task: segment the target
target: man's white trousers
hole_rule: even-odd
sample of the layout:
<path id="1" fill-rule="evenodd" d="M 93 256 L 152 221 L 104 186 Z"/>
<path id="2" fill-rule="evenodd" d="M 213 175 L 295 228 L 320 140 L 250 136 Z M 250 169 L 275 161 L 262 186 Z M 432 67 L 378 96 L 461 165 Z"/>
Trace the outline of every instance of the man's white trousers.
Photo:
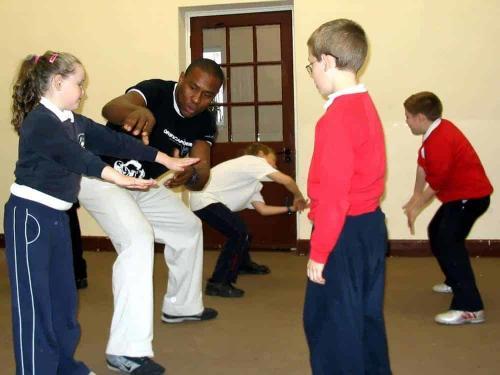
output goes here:
<path id="1" fill-rule="evenodd" d="M 154 241 L 165 244 L 164 255 L 169 271 L 167 289 L 163 302 L 162 312 L 172 315 L 194 315 L 203 312 L 202 289 L 203 238 L 201 222 L 189 209 L 176 194 L 162 186 L 144 192 L 125 189 L 97 179 L 83 177 L 79 197 L 80 204 L 92 215 L 111 240 L 118 254 L 114 264 L 112 278 L 114 301 L 114 310 L 106 353 L 114 355 L 123 355 L 135 357 L 146 356 L 153 356 L 152 344 L 153 334 L 153 279 Z"/>

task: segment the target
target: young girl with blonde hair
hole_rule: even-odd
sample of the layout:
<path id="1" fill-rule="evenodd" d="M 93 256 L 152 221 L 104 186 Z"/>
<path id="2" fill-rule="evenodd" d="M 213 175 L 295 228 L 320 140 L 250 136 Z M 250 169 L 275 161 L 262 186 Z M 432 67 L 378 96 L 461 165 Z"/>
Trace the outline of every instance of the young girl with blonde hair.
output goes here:
<path id="1" fill-rule="evenodd" d="M 30 55 L 24 59 L 14 86 L 12 124 L 19 135 L 19 155 L 15 170 L 15 181 L 11 187 L 11 195 L 5 207 L 4 228 L 12 302 L 13 335 L 17 374 L 93 374 L 84 363 L 75 360 L 73 356 L 80 337 L 80 329 L 77 320 L 77 297 L 73 271 L 70 231 L 66 212 L 77 199 L 81 175 L 96 177 L 125 187 L 143 190 L 156 186 L 155 180 L 142 180 L 123 175 L 104 163 L 96 154 L 133 157 L 142 160 L 155 161 L 175 170 L 182 170 L 185 166 L 195 163 L 197 159 L 174 159 L 128 136 L 114 132 L 81 115 L 71 112 L 78 108 L 84 92 L 85 73 L 81 62 L 71 54 L 48 51 L 40 56 Z"/>

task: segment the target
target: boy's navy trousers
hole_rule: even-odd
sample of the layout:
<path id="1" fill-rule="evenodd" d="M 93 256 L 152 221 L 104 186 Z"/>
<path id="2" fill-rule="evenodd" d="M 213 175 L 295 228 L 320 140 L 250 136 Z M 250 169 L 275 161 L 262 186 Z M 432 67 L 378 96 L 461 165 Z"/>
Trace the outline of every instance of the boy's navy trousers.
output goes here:
<path id="1" fill-rule="evenodd" d="M 308 280 L 304 308 L 304 326 L 310 353 L 311 368 L 314 375 L 335 375 L 339 374 L 360 375 L 383 375 L 391 374 L 383 313 L 383 301 L 385 278 L 385 260 L 387 249 L 387 234 L 384 214 L 378 209 L 374 212 L 356 216 L 347 216 L 344 226 L 337 242 L 325 265 L 323 276 L 327 282 L 324 286 Z"/>
<path id="2" fill-rule="evenodd" d="M 4 226 L 7 259 L 11 291 L 13 338 L 17 374 L 37 374 L 41 375 L 54 374 L 88 375 L 90 371 L 83 363 L 75 361 L 73 357 L 80 335 L 80 328 L 76 319 L 77 311 L 77 298 L 72 259 L 71 240 L 67 212 L 56 210 L 36 202 L 11 195 L 5 207 Z"/>
<path id="3" fill-rule="evenodd" d="M 201 209 L 193 212 L 195 215 L 210 226 L 225 236 L 227 239 L 219 256 L 213 273 L 210 279 L 211 282 L 234 283 L 237 279 L 240 266 L 245 265 L 250 263 L 249 249 L 251 238 L 245 223 L 238 213 L 232 211 L 222 203 L 218 202 L 209 205 Z"/>

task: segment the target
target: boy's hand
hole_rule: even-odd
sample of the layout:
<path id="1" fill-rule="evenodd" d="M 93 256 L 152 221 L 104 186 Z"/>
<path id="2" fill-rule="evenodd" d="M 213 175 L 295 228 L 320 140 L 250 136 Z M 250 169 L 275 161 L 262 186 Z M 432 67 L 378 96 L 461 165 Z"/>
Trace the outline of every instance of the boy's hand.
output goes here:
<path id="1" fill-rule="evenodd" d="M 302 212 L 304 209 L 309 208 L 310 205 L 309 200 L 307 200 L 303 198 L 295 198 L 293 202 L 293 211 L 298 212 Z"/>
<path id="2" fill-rule="evenodd" d="M 327 282 L 326 281 L 323 277 L 322 272 L 323 274 L 324 264 L 319 263 L 314 261 L 310 258 L 307 265 L 307 275 L 309 279 L 313 282 L 323 285 Z"/>
<path id="3" fill-rule="evenodd" d="M 411 234 L 414 235 L 415 233 L 414 225 L 417 217 L 419 214 L 423 206 L 421 200 L 421 194 L 414 194 L 410 199 L 403 207 L 404 213 L 407 217 L 407 223 Z"/>
<path id="4" fill-rule="evenodd" d="M 413 208 L 411 209 L 407 209 L 405 210 L 405 214 L 407 217 L 407 224 L 410 230 L 410 232 L 413 236 L 415 233 L 414 225 L 417 215 L 418 217 L 418 212 Z"/>

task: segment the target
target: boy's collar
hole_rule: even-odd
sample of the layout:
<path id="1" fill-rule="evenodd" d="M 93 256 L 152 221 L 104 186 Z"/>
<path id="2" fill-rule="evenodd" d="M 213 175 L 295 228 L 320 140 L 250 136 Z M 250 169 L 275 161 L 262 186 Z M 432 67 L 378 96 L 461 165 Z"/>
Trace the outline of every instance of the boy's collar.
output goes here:
<path id="1" fill-rule="evenodd" d="M 74 121 L 74 115 L 71 111 L 67 110 L 62 110 L 58 108 L 55 104 L 45 97 L 41 97 L 40 102 L 40 103 L 57 116 L 61 122 L 63 122 L 69 119 L 73 124 Z"/>
<path id="2" fill-rule="evenodd" d="M 367 92 L 367 90 L 364 84 L 361 83 L 354 86 L 349 87 L 335 92 L 329 95 L 328 99 L 324 105 L 324 109 L 326 110 L 333 102 L 336 98 L 341 96 L 343 95 L 360 93 Z"/>
<path id="3" fill-rule="evenodd" d="M 432 123 L 426 131 L 423 136 L 423 141 L 425 141 L 430 135 L 439 125 L 441 122 L 441 118 L 438 118 Z"/>

